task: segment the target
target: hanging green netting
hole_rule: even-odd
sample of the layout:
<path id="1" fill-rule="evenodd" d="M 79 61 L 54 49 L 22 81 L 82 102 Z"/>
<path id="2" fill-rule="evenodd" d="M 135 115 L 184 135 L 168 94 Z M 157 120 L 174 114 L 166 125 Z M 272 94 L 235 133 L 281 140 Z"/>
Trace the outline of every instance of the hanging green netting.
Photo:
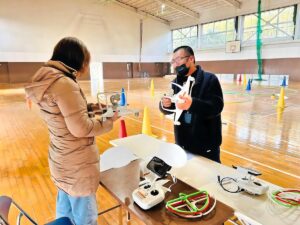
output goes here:
<path id="1" fill-rule="evenodd" d="M 261 51 L 262 45 L 261 36 L 262 32 L 261 23 L 261 0 L 258 0 L 258 10 L 257 15 L 258 13 L 257 26 L 257 36 L 256 43 L 257 55 L 258 73 L 258 78 L 254 79 L 261 81 L 262 79 L 262 64 Z"/>

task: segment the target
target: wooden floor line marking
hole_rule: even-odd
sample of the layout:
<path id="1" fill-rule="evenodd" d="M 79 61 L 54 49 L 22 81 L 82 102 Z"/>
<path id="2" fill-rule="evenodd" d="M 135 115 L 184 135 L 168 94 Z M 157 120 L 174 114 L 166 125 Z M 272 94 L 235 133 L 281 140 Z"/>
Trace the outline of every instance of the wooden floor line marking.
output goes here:
<path id="1" fill-rule="evenodd" d="M 286 172 L 273 167 L 256 161 L 242 156 L 238 154 L 233 153 L 223 149 L 221 151 L 234 156 L 245 160 L 257 164 L 261 166 L 266 167 L 272 170 L 288 175 L 297 179 L 300 179 L 300 176 L 295 175 L 291 173 Z"/>

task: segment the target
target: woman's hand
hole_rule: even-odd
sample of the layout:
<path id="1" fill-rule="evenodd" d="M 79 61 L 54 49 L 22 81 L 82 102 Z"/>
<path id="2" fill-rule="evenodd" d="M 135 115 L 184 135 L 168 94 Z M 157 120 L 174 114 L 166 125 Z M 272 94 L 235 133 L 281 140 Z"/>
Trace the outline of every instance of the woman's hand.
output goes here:
<path id="1" fill-rule="evenodd" d="M 118 116 L 118 111 L 115 111 L 113 116 L 110 118 L 106 118 L 112 121 L 113 122 L 114 122 L 120 118 L 119 114 Z"/>
<path id="2" fill-rule="evenodd" d="M 100 106 L 102 107 L 99 107 L 99 103 L 92 103 L 91 106 L 92 112 L 93 112 L 98 115 L 102 115 L 101 114 L 106 112 L 106 107 L 108 107 L 104 104 L 100 103 L 101 104 Z"/>

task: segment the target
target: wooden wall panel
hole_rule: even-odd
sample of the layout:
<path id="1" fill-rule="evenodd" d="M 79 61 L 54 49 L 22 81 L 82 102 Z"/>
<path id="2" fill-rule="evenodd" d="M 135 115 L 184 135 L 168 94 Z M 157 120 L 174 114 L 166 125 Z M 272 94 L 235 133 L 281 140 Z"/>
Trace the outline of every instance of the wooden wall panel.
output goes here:
<path id="1" fill-rule="evenodd" d="M 200 64 L 203 69 L 215 73 L 227 73 L 238 74 L 242 73 L 255 74 L 257 73 L 257 62 L 254 58 L 250 60 L 243 60 L 211 61 L 207 61 L 197 62 L 197 64 Z M 289 75 L 289 79 L 293 81 L 300 81 L 300 58 L 288 58 L 290 59 L 284 58 L 286 59 L 263 59 L 263 73 L 265 74 L 278 75 L 285 74 Z"/>
<path id="2" fill-rule="evenodd" d="M 253 74 L 257 73 L 257 69 L 256 60 L 232 60 L 227 60 L 225 61 L 207 61 L 197 62 L 197 64 L 200 64 L 202 68 L 206 71 L 208 71 L 214 73 L 228 73 L 237 74 L 244 73 Z"/>
<path id="3" fill-rule="evenodd" d="M 0 83 L 9 83 L 9 76 L 8 67 L 8 63 L 2 62 L 0 62 Z"/>
<path id="4" fill-rule="evenodd" d="M 132 77 L 136 78 L 141 77 L 146 73 L 151 77 L 159 77 L 170 73 L 169 68 L 169 63 L 141 63 L 142 75 L 139 72 L 138 63 L 105 62 L 103 64 L 103 75 L 105 79 L 118 79 Z M 33 75 L 43 63 L 37 62 L 0 62 L 0 83 L 27 83 Z M 200 64 L 204 70 L 213 72 L 214 73 L 227 73 L 238 74 L 242 73 L 255 74 L 257 73 L 257 63 L 255 59 L 249 60 L 240 60 L 206 61 L 196 62 Z M 291 58 L 289 59 L 263 59 L 264 74 L 272 74 L 276 75 L 281 74 L 288 74 L 291 81 L 300 81 L 300 58 Z M 90 74 L 79 78 L 79 80 L 90 80 Z M 130 64 L 131 68 L 129 66 L 129 71 L 127 64 Z"/>
<path id="5" fill-rule="evenodd" d="M 142 77 L 146 73 L 150 77 L 161 77 L 169 73 L 169 63 L 141 63 L 141 69 L 142 73 L 139 72 L 139 63 L 129 63 L 109 62 L 104 62 L 103 65 L 103 77 L 109 79 L 124 78 L 128 78 L 132 77 L 137 78 Z M 127 68 L 127 64 L 131 64 L 131 68 Z"/>
<path id="6" fill-rule="evenodd" d="M 267 73 L 268 74 L 286 74 L 290 75 L 290 80 L 296 81 L 300 81 L 300 58 L 293 58 L 289 59 L 268 59 L 264 60 L 264 69 Z"/>
<path id="7" fill-rule="evenodd" d="M 147 73 L 149 77 L 161 77 L 165 75 L 170 73 L 169 70 L 169 63 L 155 62 L 157 63 L 141 63 L 141 71 L 142 73 L 139 72 L 139 65 L 138 63 L 134 63 L 133 70 L 133 77 L 143 77 L 145 73 Z"/>
<path id="8" fill-rule="evenodd" d="M 9 75 L 10 83 L 24 83 L 29 82 L 31 78 L 34 74 L 44 63 L 34 62 L 9 62 L 8 65 Z"/>
<path id="9" fill-rule="evenodd" d="M 103 65 L 103 78 L 106 79 L 127 78 L 128 78 L 127 67 L 127 63 L 111 62 L 104 62 Z"/>
<path id="10" fill-rule="evenodd" d="M 1 66 L 0 67 L 0 83 L 26 83 L 30 81 L 32 77 L 35 73 L 44 63 L 40 62 L 8 62 L 10 63 L 4 62 L 0 62 Z M 89 80 L 90 78 L 90 74 L 86 75 L 78 78 L 78 80 Z"/>

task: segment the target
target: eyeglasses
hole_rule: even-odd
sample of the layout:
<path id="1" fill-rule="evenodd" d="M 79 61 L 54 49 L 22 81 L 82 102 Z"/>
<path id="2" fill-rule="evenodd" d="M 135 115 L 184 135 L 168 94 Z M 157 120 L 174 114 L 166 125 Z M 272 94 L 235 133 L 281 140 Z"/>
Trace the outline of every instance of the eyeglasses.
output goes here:
<path id="1" fill-rule="evenodd" d="M 187 58 L 191 56 L 189 55 L 181 57 L 180 56 L 175 58 L 171 60 L 171 64 L 178 63 L 182 60 L 182 59 Z"/>

